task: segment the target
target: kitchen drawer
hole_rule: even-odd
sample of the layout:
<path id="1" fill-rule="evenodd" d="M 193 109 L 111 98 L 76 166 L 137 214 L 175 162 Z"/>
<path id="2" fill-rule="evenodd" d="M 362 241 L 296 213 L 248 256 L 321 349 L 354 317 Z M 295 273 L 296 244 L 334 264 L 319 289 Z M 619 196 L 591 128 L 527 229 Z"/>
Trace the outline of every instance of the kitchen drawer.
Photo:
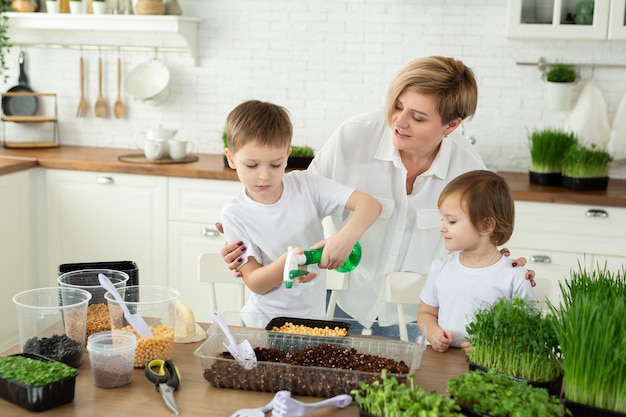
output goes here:
<path id="1" fill-rule="evenodd" d="M 242 185 L 237 181 L 198 179 L 177 178 L 169 177 L 169 220 L 192 222 L 197 222 L 205 224 L 213 224 L 219 220 L 221 208 L 237 194 L 242 190 Z"/>

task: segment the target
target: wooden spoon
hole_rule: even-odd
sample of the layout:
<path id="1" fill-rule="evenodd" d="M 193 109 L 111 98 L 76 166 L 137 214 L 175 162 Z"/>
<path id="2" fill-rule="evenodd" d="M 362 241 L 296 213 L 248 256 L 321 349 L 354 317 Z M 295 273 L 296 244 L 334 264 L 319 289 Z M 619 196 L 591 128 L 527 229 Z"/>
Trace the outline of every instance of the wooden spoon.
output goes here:
<path id="1" fill-rule="evenodd" d="M 106 103 L 102 94 L 102 60 L 99 56 L 98 63 L 98 78 L 99 90 L 97 99 L 95 104 L 94 113 L 95 117 L 104 118 L 107 116 L 107 108 Z"/>
<path id="2" fill-rule="evenodd" d="M 117 97 L 116 101 L 114 105 L 114 111 L 115 117 L 119 119 L 124 117 L 124 106 L 121 97 L 121 60 L 118 56 L 117 69 Z"/>

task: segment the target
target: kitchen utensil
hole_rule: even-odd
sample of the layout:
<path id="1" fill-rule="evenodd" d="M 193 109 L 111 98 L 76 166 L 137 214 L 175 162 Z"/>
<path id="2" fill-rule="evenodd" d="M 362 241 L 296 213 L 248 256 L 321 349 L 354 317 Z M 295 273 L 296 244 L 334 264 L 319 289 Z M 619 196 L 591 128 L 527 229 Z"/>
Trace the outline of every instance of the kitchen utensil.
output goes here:
<path id="1" fill-rule="evenodd" d="M 247 408 L 242 409 L 238 410 L 231 415 L 231 417 L 265 417 L 265 413 L 273 409 L 274 404 L 278 397 L 283 396 L 285 392 L 291 393 L 288 391 L 279 391 L 269 403 L 262 407 L 256 408 L 255 409 Z"/>
<path id="2" fill-rule="evenodd" d="M 153 382 L 156 385 L 157 391 L 161 393 L 162 397 L 168 408 L 178 416 L 180 412 L 173 395 L 181 380 L 180 372 L 176 366 L 171 361 L 160 359 L 153 359 L 145 366 L 145 374 L 149 381 Z"/>
<path id="3" fill-rule="evenodd" d="M 169 154 L 171 159 L 176 160 L 182 160 L 190 153 L 194 150 L 195 146 L 194 142 L 172 139 L 168 140 L 169 148 Z"/>
<path id="4" fill-rule="evenodd" d="M 347 406 L 352 402 L 352 398 L 350 395 L 344 394 L 339 395 L 320 401 L 312 403 L 303 403 L 291 397 L 290 391 L 278 391 L 276 394 L 273 402 L 272 417 L 298 417 L 303 416 L 319 408 L 333 406 L 343 408 Z"/>
<path id="5" fill-rule="evenodd" d="M 2 106 L 4 114 L 8 116 L 16 115 L 25 116 L 31 116 L 36 114 L 38 109 L 38 98 L 32 95 L 11 95 L 2 97 Z M 33 93 L 33 90 L 29 87 L 27 75 L 25 71 L 25 63 L 26 55 L 24 51 L 20 51 L 18 60 L 19 66 L 19 70 L 18 85 L 10 88 L 7 92 L 10 93 Z"/>
<path id="6" fill-rule="evenodd" d="M 114 105 L 114 111 L 115 117 L 119 119 L 124 117 L 124 106 L 121 97 L 121 58 L 118 57 L 117 66 L 117 97 L 116 101 Z"/>
<path id="7" fill-rule="evenodd" d="M 86 116 L 89 107 L 84 94 L 84 60 L 82 56 L 80 58 L 80 70 L 79 68 L 80 76 L 80 86 L 81 94 L 78 108 L 76 116 L 81 118 Z"/>
<path id="8" fill-rule="evenodd" d="M 146 322 L 139 314 L 131 313 L 117 290 L 109 279 L 103 274 L 99 274 L 98 276 L 100 284 L 119 302 L 124 312 L 124 316 L 130 325 L 138 332 L 141 337 L 153 337 L 152 332 Z"/>
<path id="9" fill-rule="evenodd" d="M 167 96 L 170 92 L 166 92 L 170 78 L 169 69 L 161 62 L 158 59 L 154 58 L 149 61 L 136 67 L 127 75 L 125 84 L 126 90 L 131 96 L 140 101 L 146 101 L 155 98 L 161 94 Z"/>
<path id="10" fill-rule="evenodd" d="M 95 104 L 94 113 L 95 117 L 104 118 L 107 116 L 107 106 L 104 98 L 102 94 L 102 60 L 100 56 L 98 59 L 98 96 Z"/>
<path id="11" fill-rule="evenodd" d="M 224 343 L 224 345 L 235 359 L 240 363 L 240 365 L 246 369 L 251 369 L 255 367 L 257 359 L 254 350 L 247 339 L 243 340 L 240 344 L 237 344 L 225 321 L 221 315 L 217 310 L 212 310 L 212 316 L 213 320 L 222 330 L 228 339 L 229 344 Z"/>

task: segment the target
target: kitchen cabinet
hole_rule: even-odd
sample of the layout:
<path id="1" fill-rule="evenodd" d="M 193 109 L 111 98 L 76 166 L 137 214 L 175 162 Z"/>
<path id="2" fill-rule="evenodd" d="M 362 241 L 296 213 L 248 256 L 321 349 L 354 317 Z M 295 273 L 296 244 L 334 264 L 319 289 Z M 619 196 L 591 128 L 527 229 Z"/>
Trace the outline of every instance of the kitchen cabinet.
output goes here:
<path id="1" fill-rule="evenodd" d="M 169 236 L 169 284 L 180 291 L 182 301 L 192 309 L 198 321 L 211 321 L 208 299 L 209 295 L 209 285 L 198 280 L 197 260 L 200 255 L 206 252 L 219 253 L 226 239 L 216 230 L 215 223 L 219 221 L 221 208 L 242 189 L 242 185 L 237 181 L 177 178 L 169 177 L 169 220 L 168 224 Z M 217 308 L 221 311 L 236 311 L 237 300 L 234 293 L 230 296 L 221 296 L 231 290 L 231 286 L 216 283 L 217 291 L 220 295 Z M 220 261 L 214 268 L 226 268 L 226 264 Z"/>
<path id="2" fill-rule="evenodd" d="M 198 58 L 198 26 L 202 19 L 188 16 L 152 15 L 112 15 L 28 13 L 8 12 L 8 35 L 12 44 L 45 46 L 56 45 L 79 48 L 92 46 L 113 48 L 123 50 L 153 49 L 163 51 L 178 51 L 188 53 L 196 66 Z"/>
<path id="3" fill-rule="evenodd" d="M 34 288 L 34 272 L 33 268 L 34 252 L 34 244 L 31 234 L 31 225 L 34 220 L 32 216 L 30 194 L 30 171 L 23 171 L 0 176 L 0 228 L 2 235 L 0 242 L 0 265 L 2 265 L 2 290 L 0 298 L 0 351 L 18 342 L 18 334 L 16 308 L 11 298 L 16 294 L 27 289 Z"/>
<path id="4" fill-rule="evenodd" d="M 48 257 L 46 275 L 47 282 L 41 282 L 40 286 L 55 285 L 60 264 L 68 263 L 111 261 L 134 261 L 139 268 L 139 284 L 167 285 L 167 231 L 165 226 L 167 221 L 167 178 L 159 176 L 49 169 L 46 172 L 46 191 L 47 201 L 46 212 Z"/>
<path id="5" fill-rule="evenodd" d="M 626 254 L 623 249 L 626 245 L 626 209 L 616 207 L 590 206 L 575 204 L 565 204 L 516 201 L 515 229 L 512 237 L 504 246 L 510 249 L 513 257 L 526 257 L 528 269 L 534 269 L 537 277 L 548 278 L 555 284 L 553 287 L 557 293 L 550 298 L 554 301 L 558 301 L 560 294 L 558 283 L 568 277 L 572 269 L 577 269 L 579 265 L 592 270 L 597 264 L 604 266 L 605 260 L 609 269 L 615 270 L 626 265 Z"/>
<path id="6" fill-rule="evenodd" d="M 576 7 L 580 0 L 508 0 L 508 17 L 506 33 L 508 38 L 564 39 L 568 40 L 577 39 L 599 40 L 614 39 L 626 39 L 624 0 L 595 0 L 592 25 L 573 24 L 572 17 L 576 12 Z"/>

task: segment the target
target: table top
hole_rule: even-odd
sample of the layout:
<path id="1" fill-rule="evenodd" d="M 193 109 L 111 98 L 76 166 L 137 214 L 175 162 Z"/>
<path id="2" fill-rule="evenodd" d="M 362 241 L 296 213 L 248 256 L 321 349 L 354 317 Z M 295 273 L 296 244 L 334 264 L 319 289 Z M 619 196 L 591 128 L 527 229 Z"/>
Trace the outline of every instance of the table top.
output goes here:
<path id="1" fill-rule="evenodd" d="M 45 411 L 45 417 L 110 417 L 130 416 L 136 413 L 153 417 L 170 417 L 174 415 L 167 407 L 153 385 L 145 378 L 143 369 L 134 369 L 131 384 L 111 389 L 100 388 L 93 385 L 87 353 L 85 353 L 76 381 L 74 401 Z M 174 344 L 173 360 L 180 370 L 182 381 L 174 396 L 182 416 L 228 417 L 241 408 L 257 408 L 266 404 L 274 397 L 273 393 L 214 388 L 203 378 L 199 359 L 192 352 L 204 342 L 185 344 Z M 450 377 L 457 376 L 468 370 L 464 352 L 458 349 L 452 349 L 445 353 L 434 352 L 429 345 L 423 355 L 420 368 L 415 372 L 415 382 L 429 392 L 434 390 L 444 395 L 447 381 Z M 311 416 L 358 417 L 358 408 L 353 401 L 346 409 L 324 408 L 311 412 Z M 0 399 L 3 417 L 32 416 L 31 412 L 10 402 Z M 317 402 L 320 398 L 301 396 L 293 396 L 303 402 Z M 16 346 L 0 354 L 5 355 L 20 352 L 19 347 Z"/>

